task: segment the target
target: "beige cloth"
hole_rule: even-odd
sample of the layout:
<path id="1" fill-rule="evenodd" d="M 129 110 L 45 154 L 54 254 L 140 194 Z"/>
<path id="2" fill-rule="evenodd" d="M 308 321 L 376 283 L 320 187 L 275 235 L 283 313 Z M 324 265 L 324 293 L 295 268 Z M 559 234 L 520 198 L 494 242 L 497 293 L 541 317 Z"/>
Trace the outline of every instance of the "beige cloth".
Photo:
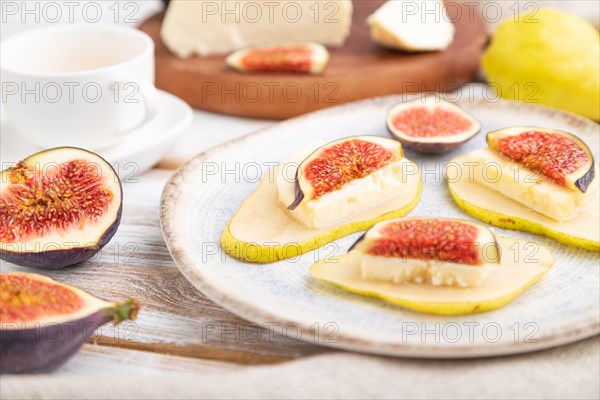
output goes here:
<path id="1" fill-rule="evenodd" d="M 361 399 L 390 398 L 440 399 L 463 398 L 600 399 L 600 335 L 581 342 L 554 349 L 524 355 L 472 360 L 434 360 L 396 359 L 346 353 L 335 353 L 312 357 L 284 364 L 260 367 L 250 367 L 228 372 L 209 373 L 194 377 L 171 377 L 147 379 L 122 376 L 101 379 L 42 376 L 17 377 L 4 375 L 0 380 L 0 398 L 5 399 L 83 399 L 145 398 L 351 398 Z"/>

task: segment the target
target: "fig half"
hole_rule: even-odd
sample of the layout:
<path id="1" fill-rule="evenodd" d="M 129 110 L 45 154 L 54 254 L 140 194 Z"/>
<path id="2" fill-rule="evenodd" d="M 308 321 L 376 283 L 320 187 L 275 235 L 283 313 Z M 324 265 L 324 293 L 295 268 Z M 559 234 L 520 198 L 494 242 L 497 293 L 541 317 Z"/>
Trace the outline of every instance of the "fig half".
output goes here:
<path id="1" fill-rule="evenodd" d="M 122 193 L 120 180 L 110 164 L 98 155 L 79 148 L 63 147 L 40 152 L 26 158 L 15 166 L 1 172 L 0 191 L 0 259 L 23 266 L 53 269 L 69 266 L 89 259 L 110 241 L 119 226 L 122 208 Z"/>
<path id="2" fill-rule="evenodd" d="M 399 220 L 375 225 L 374 237 L 360 240 L 351 252 L 316 262 L 309 270 L 313 278 L 331 283 L 351 292 L 379 299 L 417 312 L 441 315 L 463 315 L 493 310 L 505 306 L 542 278 L 554 264 L 554 257 L 548 249 L 536 243 L 508 238 L 490 236 L 485 227 L 479 227 L 471 232 L 471 226 L 476 228 L 476 224 L 454 220 L 435 221 L 423 231 L 430 237 L 432 225 L 437 233 L 424 242 L 414 227 L 423 225 L 423 221 L 409 221 L 407 226 L 397 227 Z M 458 260 L 451 255 L 456 254 L 448 244 L 460 241 L 460 236 L 454 237 L 451 230 L 455 233 L 465 232 L 474 234 L 463 243 L 471 242 L 475 238 L 483 239 L 483 243 L 491 243 L 490 249 L 497 248 L 500 256 L 486 272 L 484 277 L 473 285 L 458 285 L 456 279 L 446 282 L 440 276 L 439 265 L 429 266 L 430 279 L 426 278 L 422 266 L 409 272 L 404 271 L 404 264 L 438 257 L 437 262 L 442 265 L 446 256 L 453 260 L 481 262 L 478 251 L 474 253 L 477 257 L 473 258 L 460 251 Z M 365 268 L 365 254 L 374 251 L 379 254 L 381 249 L 390 250 L 380 263 Z M 469 274 L 483 267 L 470 265 L 470 272 L 462 272 L 462 278 L 470 279 Z M 536 254 L 535 260 L 528 259 L 523 255 L 531 254 L 531 246 L 535 246 Z M 399 274 L 411 274 L 410 279 L 398 280 L 393 278 Z M 395 227 L 389 232 L 382 234 L 382 228 Z M 434 241 L 440 239 L 453 238 L 451 242 Z M 400 239 L 407 247 L 397 247 Z M 467 245 L 466 250 L 475 248 Z M 462 226 L 458 231 L 455 225 Z M 443 231 L 451 225 L 450 230 Z"/>
<path id="3" fill-rule="evenodd" d="M 594 157 L 589 148 L 581 139 L 567 132 L 534 127 L 511 127 L 488 133 L 486 139 L 489 148 L 507 158 L 520 164 L 527 169 L 540 173 L 550 180 L 559 185 L 571 189 L 586 192 L 595 175 Z"/>
<path id="4" fill-rule="evenodd" d="M 300 43 L 266 46 L 258 46 L 240 50 L 233 53 L 227 57 L 226 62 L 231 68 L 241 72 L 275 72 L 292 73 L 319 74 L 323 72 L 329 60 L 329 53 L 325 47 L 317 43 L 308 42 L 306 43 Z"/>
<path id="5" fill-rule="evenodd" d="M 354 232 L 366 229 L 377 222 L 406 215 L 418 204 L 422 189 L 422 183 L 419 167 L 411 161 L 404 158 L 400 143 L 390 139 L 374 136 L 356 136 L 332 142 L 323 146 L 302 151 L 275 170 L 276 179 L 272 179 L 272 175 L 264 177 L 257 190 L 244 201 L 223 232 L 221 243 L 223 249 L 232 257 L 250 262 L 266 263 L 294 257 L 316 249 L 327 243 Z"/>
<path id="6" fill-rule="evenodd" d="M 58 367 L 68 360 L 91 336 L 97 328 L 111 321 L 116 324 L 126 320 L 135 320 L 140 307 L 136 300 L 128 300 L 122 303 L 108 302 L 96 298 L 75 287 L 60 283 L 42 275 L 27 273 L 0 274 L 0 344 L 0 373 L 15 373 L 46 372 Z"/>
<path id="7" fill-rule="evenodd" d="M 399 104 L 390 110 L 387 117 L 387 127 L 392 136 L 401 142 L 406 149 L 411 149 L 418 152 L 429 154 L 438 154 L 447 152 L 463 144 L 475 136 L 481 129 L 481 123 L 458 106 L 432 96 L 428 96 L 424 98 Z"/>

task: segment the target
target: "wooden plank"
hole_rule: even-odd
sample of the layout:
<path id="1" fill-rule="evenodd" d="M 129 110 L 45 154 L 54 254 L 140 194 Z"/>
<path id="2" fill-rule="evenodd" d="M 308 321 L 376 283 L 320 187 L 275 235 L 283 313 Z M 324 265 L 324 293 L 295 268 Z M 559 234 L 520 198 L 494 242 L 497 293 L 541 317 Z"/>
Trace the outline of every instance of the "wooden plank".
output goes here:
<path id="1" fill-rule="evenodd" d="M 104 326 L 93 340 L 101 347 L 121 348 L 200 359 L 218 360 L 242 364 L 264 364 L 280 362 L 327 351 L 324 347 L 288 339 L 247 322 L 216 305 L 196 290 L 181 274 L 172 260 L 163 240 L 159 225 L 159 201 L 162 188 L 172 171 L 154 169 L 124 184 L 124 208 L 121 226 L 112 241 L 95 258 L 80 265 L 57 271 L 35 271 L 79 287 L 101 298 L 119 300 L 132 297 L 138 299 L 144 305 L 137 321 L 126 323 L 118 327 Z M 1 272 L 17 271 L 34 271 L 3 262 L 0 267 Z"/>
<path id="2" fill-rule="evenodd" d="M 97 377 L 112 376 L 145 377 L 163 377 L 167 374 L 180 376 L 195 375 L 217 371 L 230 371 L 242 368 L 236 364 L 200 360 L 187 357 L 181 357 L 157 354 L 152 352 L 135 351 L 126 349 L 86 344 L 73 358 L 55 371 L 52 375 L 59 376 L 80 377 L 93 376 Z"/>

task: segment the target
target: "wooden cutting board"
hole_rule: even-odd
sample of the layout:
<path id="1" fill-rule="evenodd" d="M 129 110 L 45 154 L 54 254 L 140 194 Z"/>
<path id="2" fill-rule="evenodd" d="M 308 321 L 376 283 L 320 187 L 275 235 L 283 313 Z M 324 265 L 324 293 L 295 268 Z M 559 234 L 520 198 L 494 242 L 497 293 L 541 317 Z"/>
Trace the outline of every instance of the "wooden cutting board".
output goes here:
<path id="1" fill-rule="evenodd" d="M 343 47 L 331 50 L 330 62 L 324 74 L 320 75 L 274 74 L 242 74 L 228 68 L 222 56 L 200 57 L 181 59 L 171 54 L 160 39 L 160 29 L 164 13 L 159 14 L 144 22 L 140 28 L 154 39 L 156 46 L 156 83 L 158 88 L 169 92 L 185 100 L 194 108 L 240 116 L 276 119 L 284 119 L 326 107 L 369 97 L 424 91 L 452 91 L 475 76 L 486 39 L 485 25 L 477 14 L 459 2 L 454 2 L 448 9 L 449 18 L 454 22 L 456 29 L 454 41 L 446 51 L 414 54 L 380 48 L 370 40 L 366 18 L 384 1 L 380 0 L 354 0 L 354 10 L 351 34 Z"/>

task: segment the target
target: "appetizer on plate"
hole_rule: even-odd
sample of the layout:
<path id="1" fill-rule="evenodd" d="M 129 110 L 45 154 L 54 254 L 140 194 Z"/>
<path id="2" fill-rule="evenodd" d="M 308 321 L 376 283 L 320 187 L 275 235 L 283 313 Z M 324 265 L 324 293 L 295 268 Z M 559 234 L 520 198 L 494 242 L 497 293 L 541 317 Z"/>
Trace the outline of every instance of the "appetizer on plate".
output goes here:
<path id="1" fill-rule="evenodd" d="M 380 298 L 388 302 L 419 312 L 443 315 L 459 315 L 492 310 L 506 305 L 543 277 L 554 263 L 553 254 L 540 244 L 510 238 L 498 237 L 487 227 L 471 222 L 452 219 L 430 218 L 401 218 L 377 223 L 363 235 L 350 249 L 349 253 L 318 261 L 309 269 L 312 277 L 335 284 L 349 291 L 368 296 Z"/>
<path id="2" fill-rule="evenodd" d="M 401 144 L 394 140 L 376 136 L 353 136 L 302 151 L 277 168 L 274 179 L 266 175 L 257 190 L 244 201 L 225 229 L 221 241 L 223 249 L 232 256 L 245 261 L 266 263 L 293 257 L 312 250 L 348 234 L 365 229 L 382 220 L 404 216 L 414 208 L 419 201 L 422 185 L 419 167 L 413 162 L 405 158 Z"/>
<path id="3" fill-rule="evenodd" d="M 458 205 L 470 214 L 483 221 L 504 228 L 527 231 L 549 237 L 568 245 L 593 250 L 600 250 L 600 233 L 597 228 L 600 223 L 598 200 L 598 168 L 595 164 L 593 154 L 583 141 L 570 133 L 534 127 L 512 127 L 489 133 L 487 137 L 488 147 L 459 157 L 450 162 L 454 167 L 448 170 L 448 182 L 451 193 Z"/>

